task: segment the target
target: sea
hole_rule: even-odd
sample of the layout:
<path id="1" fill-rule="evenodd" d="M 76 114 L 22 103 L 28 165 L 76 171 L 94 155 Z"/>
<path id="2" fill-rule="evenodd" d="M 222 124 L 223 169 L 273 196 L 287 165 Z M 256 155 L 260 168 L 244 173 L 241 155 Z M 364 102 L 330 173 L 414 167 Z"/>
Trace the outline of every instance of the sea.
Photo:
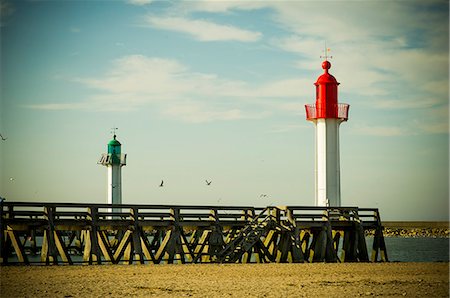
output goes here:
<path id="1" fill-rule="evenodd" d="M 449 262 L 449 238 L 416 237 L 416 238 L 409 237 L 405 238 L 401 237 L 384 237 L 387 250 L 388 260 L 391 262 Z M 370 256 L 371 249 L 373 241 L 373 237 L 367 237 L 366 240 L 368 251 Z"/>

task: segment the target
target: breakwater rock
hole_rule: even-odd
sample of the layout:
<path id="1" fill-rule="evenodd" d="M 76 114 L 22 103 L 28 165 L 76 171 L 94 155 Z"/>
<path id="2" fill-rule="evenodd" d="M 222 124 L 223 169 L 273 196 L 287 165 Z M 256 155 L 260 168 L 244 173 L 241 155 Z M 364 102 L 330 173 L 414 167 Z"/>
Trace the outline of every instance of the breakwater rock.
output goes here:
<path id="1" fill-rule="evenodd" d="M 437 228 L 427 229 L 414 228 L 410 229 L 400 228 L 384 228 L 383 233 L 384 237 L 439 237 L 443 237 L 450 238 L 450 230 L 448 229 Z M 374 231 L 366 231 L 366 236 L 374 236 Z"/>
<path id="2" fill-rule="evenodd" d="M 386 237 L 438 237 L 450 238 L 450 233 L 449 222 L 441 222 L 419 221 L 408 221 L 404 222 L 400 221 L 388 221 L 386 222 L 382 222 L 383 228 L 384 226 L 383 235 Z M 366 236 L 373 236 L 374 231 L 366 231 Z"/>

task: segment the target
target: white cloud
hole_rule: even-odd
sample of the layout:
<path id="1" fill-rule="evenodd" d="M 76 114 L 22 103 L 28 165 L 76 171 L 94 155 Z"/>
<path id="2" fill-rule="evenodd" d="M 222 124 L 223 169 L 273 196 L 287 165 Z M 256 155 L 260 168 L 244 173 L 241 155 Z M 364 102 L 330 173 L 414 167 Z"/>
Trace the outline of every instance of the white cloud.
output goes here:
<path id="1" fill-rule="evenodd" d="M 116 94 L 133 93 L 131 94 L 153 95 L 154 100 L 162 97 L 166 98 L 184 91 L 189 87 L 181 80 L 175 83 L 174 78 L 184 75 L 186 71 L 185 67 L 175 60 L 155 58 L 150 58 L 140 55 L 131 55 L 115 60 L 113 64 L 113 69 L 103 78 L 97 78 L 77 79 L 75 80 L 93 88 Z"/>
<path id="2" fill-rule="evenodd" d="M 259 119 L 264 117 L 268 114 L 264 112 L 260 113 L 255 113 L 242 110 L 238 108 L 221 109 L 216 107 L 212 107 L 201 103 L 193 102 L 188 102 L 190 103 L 174 104 L 167 107 L 163 110 L 163 114 L 168 116 L 174 118 L 180 119 L 186 122 L 195 123 L 202 123 L 214 121 L 225 121 L 247 119 Z"/>
<path id="3" fill-rule="evenodd" d="M 269 17 L 286 33 L 270 40 L 270 45 L 298 55 L 293 64 L 300 68 L 299 75 L 305 75 L 304 70 L 320 74 L 321 55 L 325 40 L 331 49 L 333 67 L 330 72 L 342 83 L 339 88 L 341 101 L 351 103 L 356 99 L 360 105 L 370 106 L 378 109 L 403 110 L 427 110 L 442 106 L 448 99 L 448 52 L 436 49 L 449 49 L 440 38 L 443 29 L 432 29 L 426 21 L 426 11 L 421 15 L 411 14 L 411 5 L 403 3 L 392 3 L 387 11 L 384 6 L 373 2 L 356 2 L 351 7 L 334 2 L 327 3 L 327 9 L 323 10 L 323 3 L 309 2 L 274 2 L 208 1 L 173 4 L 162 16 L 145 16 L 146 24 L 152 27 L 186 33 L 201 41 L 230 41 L 253 42 L 262 39 L 262 33 L 247 30 L 206 20 L 192 19 L 195 12 L 204 12 L 222 14 L 269 7 L 274 11 Z M 236 80 L 225 78 L 213 73 L 199 73 L 191 70 L 179 61 L 134 55 L 116 60 L 110 72 L 99 78 L 81 78 L 76 80 L 94 89 L 97 93 L 88 99 L 93 109 L 105 103 L 110 109 L 127 110 L 150 104 L 162 105 L 158 108 L 164 115 L 192 122 L 206 122 L 214 119 L 231 120 L 267 116 L 264 111 L 302 114 L 304 110 L 303 104 L 314 102 L 314 78 L 294 77 L 254 84 L 249 80 Z M 416 123 L 407 129 L 394 126 L 375 127 L 371 126 L 358 128 L 360 132 L 389 136 L 412 133 L 414 125 L 417 131 L 441 132 L 448 121 L 448 116 L 425 125 Z M 413 45 L 409 32 L 427 32 L 426 41 L 421 47 Z M 47 105 L 47 109 L 65 106 Z M 67 109 L 77 107 L 68 104 Z"/>
<path id="4" fill-rule="evenodd" d="M 392 126 L 376 126 L 360 125 L 352 130 L 354 133 L 363 135 L 393 137 L 398 136 L 407 135 L 411 134 L 411 132 L 402 127 Z"/>
<path id="5" fill-rule="evenodd" d="M 310 81 L 301 79 L 291 79 L 269 82 L 257 86 L 251 85 L 244 81 L 225 79 L 213 74 L 193 72 L 176 60 L 148 57 L 140 55 L 132 55 L 115 60 L 112 69 L 102 78 L 78 78 L 74 80 L 97 90 L 116 95 L 123 94 L 129 94 L 142 99 L 143 102 L 151 102 L 194 97 L 205 99 L 209 101 L 223 101 L 232 98 L 239 101 L 256 103 L 255 99 L 272 98 L 285 98 L 292 97 L 297 98 L 306 85 L 309 87 L 308 94 L 313 94 L 313 88 Z"/>
<path id="6" fill-rule="evenodd" d="M 357 134 L 388 137 L 417 135 L 424 134 L 449 134 L 448 106 L 437 108 L 421 112 L 421 118 L 414 119 L 407 119 L 400 124 L 384 125 L 369 124 L 365 123 L 352 126 L 352 133 Z"/>
<path id="7" fill-rule="evenodd" d="M 428 109 L 421 111 L 421 117 L 416 119 L 414 122 L 415 126 L 419 128 L 420 131 L 424 133 L 439 134 L 450 134 L 449 127 L 449 105 L 447 102 L 446 104 L 438 106 Z"/>
<path id="8" fill-rule="evenodd" d="M 439 123 L 423 123 L 421 127 L 423 132 L 433 134 L 449 134 L 449 127 L 448 122 L 443 122 Z"/>
<path id="9" fill-rule="evenodd" d="M 305 104 L 310 103 L 314 103 L 314 99 L 303 98 L 299 98 L 297 101 L 293 102 L 284 102 L 277 104 L 274 108 L 285 114 L 287 113 L 301 117 L 300 119 L 305 118 L 306 114 L 305 113 Z"/>
<path id="10" fill-rule="evenodd" d="M 386 109 L 423 109 L 433 107 L 442 103 L 440 99 L 429 97 L 431 98 L 413 98 L 391 99 L 384 99 L 376 100 L 372 103 L 370 105 L 377 108 Z"/>
<path id="11" fill-rule="evenodd" d="M 179 17 L 165 17 L 149 16 L 147 19 L 147 24 L 153 27 L 162 29 L 186 33 L 201 41 L 232 41 L 230 40 L 245 42 L 253 42 L 259 40 L 263 34 L 259 32 L 250 31 L 227 25 L 223 25 L 204 20 L 195 20 Z"/>
<path id="12" fill-rule="evenodd" d="M 193 12 L 198 12 L 221 13 L 228 13 L 234 10 L 254 10 L 266 7 L 271 4 L 266 2 L 256 1 L 228 0 L 230 1 L 216 0 L 210 0 L 206 1 L 187 1 L 178 3 L 175 8 L 176 11 Z"/>
<path id="13" fill-rule="evenodd" d="M 26 108 L 46 110 L 124 111 L 129 111 L 146 106 L 151 105 L 164 116 L 187 122 L 198 123 L 216 121 L 230 121 L 242 119 L 259 119 L 268 117 L 274 113 L 297 115 L 304 115 L 304 104 L 314 102 L 314 88 L 310 79 L 303 79 L 295 78 L 262 83 L 258 85 L 247 82 L 222 78 L 215 74 L 193 72 L 186 66 L 175 60 L 137 55 L 129 55 L 114 61 L 110 70 L 101 77 L 91 78 L 77 78 L 72 81 L 88 86 L 94 91 L 92 95 L 81 102 L 69 103 L 47 103 L 39 105 L 28 105 Z M 390 100 L 384 99 L 371 104 L 378 108 L 395 109 L 408 107 L 420 109 L 427 108 L 435 105 L 436 101 L 431 99 L 403 101 Z M 363 126 L 357 129 L 357 133 L 388 136 L 411 134 L 410 129 L 406 130 L 393 127 Z M 448 116 L 442 114 L 427 117 L 436 121 L 421 124 L 415 123 L 422 131 L 430 133 L 441 133 L 448 122 Z M 294 128 L 284 127 L 274 128 L 273 132 L 283 132 Z"/>
<path id="14" fill-rule="evenodd" d="M 290 78 L 276 81 L 268 82 L 262 86 L 259 90 L 254 91 L 261 97 L 270 97 L 274 98 L 287 97 L 297 98 L 300 100 L 305 100 L 309 98 L 314 96 L 315 90 L 311 79 Z"/>
<path id="15" fill-rule="evenodd" d="M 52 103 L 48 104 L 28 105 L 24 105 L 23 107 L 31 109 L 42 110 L 51 110 L 55 111 L 64 110 L 77 110 L 86 108 L 90 105 L 89 104 L 83 103 Z"/>
<path id="16" fill-rule="evenodd" d="M 155 0 L 127 0 L 127 3 L 134 5 L 141 6 L 149 4 L 153 2 Z"/>
<path id="17" fill-rule="evenodd" d="M 257 119 L 269 116 L 272 109 L 283 110 L 279 107 L 283 102 L 283 98 L 298 97 L 298 90 L 303 80 L 295 79 L 268 83 L 259 85 L 250 85 L 244 81 L 225 79 L 213 74 L 193 72 L 176 60 L 148 57 L 141 55 L 129 55 L 113 61 L 111 69 L 104 76 L 92 78 L 74 78 L 71 82 L 80 83 L 92 89 L 94 93 L 83 102 L 75 103 L 49 103 L 38 105 L 28 105 L 27 108 L 46 110 L 71 110 L 75 109 L 109 111 L 129 111 L 148 105 L 154 105 L 164 115 L 190 122 L 205 122 L 217 120 Z"/>
<path id="18" fill-rule="evenodd" d="M 287 124 L 285 125 L 281 125 L 274 127 L 267 132 L 272 133 L 283 133 L 298 130 L 300 129 L 311 128 L 309 125 L 303 124 Z"/>
<path id="19" fill-rule="evenodd" d="M 287 36 L 281 36 L 271 40 L 271 44 L 288 52 L 297 53 L 299 57 L 296 66 L 303 70 L 317 70 L 320 63 L 319 57 L 326 41 L 331 50 L 333 67 L 331 71 L 342 84 L 339 90 L 358 96 L 375 96 L 381 99 L 399 97 L 406 101 L 403 107 L 422 106 L 421 98 L 428 96 L 434 98 L 424 104 L 442 103 L 448 100 L 448 38 L 441 38 L 448 35 L 447 21 L 440 26 L 436 26 L 436 13 L 430 13 L 431 9 L 420 9 L 428 4 L 416 2 L 391 2 L 387 10 L 384 2 L 354 2 L 350 7 L 339 2 L 327 2 L 327 9 L 323 9 L 323 2 L 274 2 L 270 4 L 276 12 L 274 19 L 291 34 Z M 386 99 L 382 108 L 397 107 Z"/>

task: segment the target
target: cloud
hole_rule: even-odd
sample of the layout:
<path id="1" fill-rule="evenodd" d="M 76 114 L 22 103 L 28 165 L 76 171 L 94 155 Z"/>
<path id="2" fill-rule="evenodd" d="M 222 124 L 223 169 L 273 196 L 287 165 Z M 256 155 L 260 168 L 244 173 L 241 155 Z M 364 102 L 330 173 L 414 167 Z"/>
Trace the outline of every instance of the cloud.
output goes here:
<path id="1" fill-rule="evenodd" d="M 51 103 L 47 104 L 29 105 L 23 105 L 23 107 L 31 109 L 40 110 L 49 110 L 53 111 L 68 110 L 77 110 L 87 108 L 89 107 L 89 105 L 85 103 Z"/>
<path id="2" fill-rule="evenodd" d="M 188 122 L 198 123 L 216 121 L 230 121 L 244 119 L 259 119 L 268 117 L 274 112 L 300 114 L 304 111 L 303 104 L 288 106 L 287 102 L 297 100 L 303 92 L 312 96 L 314 92 L 310 81 L 296 78 L 253 84 L 243 81 L 223 78 L 215 74 L 194 72 L 177 60 L 139 55 L 129 55 L 113 61 L 110 70 L 103 75 L 98 77 L 73 78 L 71 82 L 83 85 L 91 90 L 91 95 L 83 101 L 71 103 L 57 102 L 25 106 L 30 109 L 49 110 L 127 111 L 132 111 L 146 106 L 150 106 L 164 116 Z M 308 86 L 307 91 L 302 91 L 304 86 Z M 311 96 L 303 96 L 305 100 Z"/>
<path id="3" fill-rule="evenodd" d="M 140 55 L 129 55 L 113 61 L 113 69 L 102 78 L 78 78 L 74 80 L 92 88 L 105 91 L 116 94 L 123 94 L 127 93 L 134 94 L 153 95 L 154 99 L 162 97 L 166 98 L 172 95 L 181 93 L 189 87 L 180 79 L 175 86 L 174 78 L 181 76 L 186 73 L 186 68 L 178 62 L 170 59 L 150 58 Z"/>
<path id="4" fill-rule="evenodd" d="M 138 6 L 143 6 L 151 3 L 155 0 L 127 0 L 127 3 Z"/>
<path id="5" fill-rule="evenodd" d="M 356 134 L 374 136 L 394 137 L 397 136 L 410 135 L 411 133 L 410 131 L 402 127 L 394 126 L 376 126 L 360 125 L 352 130 Z"/>
<path id="6" fill-rule="evenodd" d="M 215 74 L 194 72 L 177 60 L 139 55 L 129 55 L 113 61 L 110 69 L 102 76 L 91 78 L 76 78 L 71 81 L 86 86 L 92 90 L 90 96 L 79 102 L 57 102 L 25 106 L 31 109 L 58 111 L 62 110 L 109 111 L 132 111 L 149 105 L 162 116 L 190 123 L 200 123 L 216 121 L 233 121 L 245 119 L 261 119 L 270 117 L 274 114 L 304 116 L 304 104 L 314 101 L 314 88 L 310 79 L 296 78 L 264 82 L 257 84 L 244 81 L 223 78 Z M 369 125 L 358 128 L 355 133 L 382 136 L 391 136 L 413 134 L 414 130 L 429 133 L 442 133 L 448 122 L 448 114 L 440 112 L 443 106 L 425 117 L 430 120 L 425 123 L 414 122 L 408 129 L 386 126 L 380 127 Z M 421 101 L 381 100 L 372 103 L 376 108 L 395 109 L 405 108 L 405 104 L 411 109 L 422 109 L 434 107 L 438 100 L 426 99 Z M 271 132 L 286 132 L 296 127 L 281 125 L 274 128 Z"/>
<path id="7" fill-rule="evenodd" d="M 356 127 L 352 126 L 352 133 L 362 135 L 380 136 L 385 137 L 406 136 L 410 136 L 424 134 L 449 134 L 448 105 L 447 105 L 421 111 L 421 118 L 413 118 L 413 117 L 403 120 L 401 124 L 383 125 L 370 124 L 364 123 L 360 124 Z"/>
<path id="8" fill-rule="evenodd" d="M 189 1 L 177 3 L 174 8 L 175 11 L 182 11 L 186 13 L 198 12 L 219 13 L 228 13 L 232 11 L 241 10 L 255 10 L 268 7 L 270 4 L 265 2 L 255 1 L 237 1 L 210 0 L 206 1 Z"/>
<path id="9" fill-rule="evenodd" d="M 351 6 L 333 2 L 327 3 L 327 9 L 323 10 L 323 4 L 309 1 L 289 2 L 208 1 L 204 2 L 176 2 L 160 15 L 145 15 L 145 26 L 185 33 L 200 41 L 220 41 L 259 42 L 274 53 L 293 52 L 292 65 L 299 68 L 299 75 L 255 83 L 250 79 L 231 79 L 216 73 L 199 73 L 177 60 L 137 55 L 126 56 L 114 61 L 110 70 L 102 76 L 94 78 L 78 78 L 74 81 L 92 88 L 93 94 L 84 103 L 94 108 L 105 106 L 114 110 L 131 110 L 147 105 L 156 105 L 161 115 L 191 122 L 204 122 L 218 120 L 231 120 L 267 117 L 272 112 L 277 113 L 304 114 L 304 103 L 314 103 L 314 79 L 322 73 L 320 57 L 326 40 L 333 56 L 331 73 L 341 82 L 339 89 L 341 101 L 382 110 L 390 110 L 406 118 L 406 113 L 413 118 L 433 109 L 440 108 L 448 101 L 448 27 L 435 26 L 446 17 L 417 2 L 394 2 L 387 7 L 376 2 L 354 2 Z M 262 39 L 263 31 L 257 32 L 194 17 L 234 14 L 262 8 L 271 9 L 271 14 L 264 14 L 264 21 L 275 23 L 278 29 L 275 37 Z M 449 121 L 446 115 L 425 123 L 413 122 L 406 129 L 396 125 L 376 126 L 369 125 L 359 128 L 359 132 L 375 135 L 392 136 L 419 132 L 432 133 L 441 133 Z M 64 108 L 64 105 L 50 104 L 46 108 Z M 378 117 L 374 109 L 367 117 Z M 77 108 L 69 103 L 66 108 Z"/>
<path id="10" fill-rule="evenodd" d="M 384 99 L 376 100 L 371 106 L 382 109 L 423 109 L 433 107 L 442 103 L 442 100 L 435 98 L 405 98 L 401 99 Z"/>
<path id="11" fill-rule="evenodd" d="M 226 121 L 248 119 L 260 119 L 267 116 L 267 112 L 256 113 L 244 111 L 238 108 L 221 109 L 216 107 L 212 107 L 207 105 L 195 102 L 190 102 L 188 103 L 176 104 L 168 106 L 162 113 L 170 117 L 180 119 L 186 122 L 195 123 L 202 123 L 216 121 Z"/>
<path id="12" fill-rule="evenodd" d="M 249 31 L 232 26 L 219 24 L 204 20 L 193 20 L 181 17 L 172 17 L 168 16 L 164 17 L 150 16 L 146 20 L 147 24 L 155 28 L 156 28 L 185 33 L 190 35 L 200 41 L 231 41 L 254 42 L 260 39 L 262 35 L 260 32 Z"/>
<path id="13" fill-rule="evenodd" d="M 423 132 L 433 134 L 449 134 L 449 129 L 448 120 L 447 122 L 435 123 L 423 123 L 421 126 Z"/>
<path id="14" fill-rule="evenodd" d="M 413 2 L 392 2 L 387 10 L 384 2 L 354 2 L 350 7 L 337 2 L 328 2 L 325 11 L 322 3 L 312 2 L 274 2 L 269 5 L 275 10 L 274 21 L 291 34 L 271 38 L 270 43 L 275 47 L 299 55 L 295 65 L 302 70 L 317 70 L 319 57 L 326 41 L 331 50 L 333 67 L 331 71 L 342 84 L 340 90 L 349 94 L 363 96 L 375 96 L 382 99 L 400 97 L 406 101 L 403 107 L 421 106 L 421 98 L 428 96 L 433 98 L 433 103 L 444 103 L 448 97 L 448 13 L 437 13 L 439 7 L 443 2 L 432 1 L 428 3 Z M 385 100 L 383 108 L 399 108 L 392 102 Z M 432 101 L 426 101 L 429 105 Z"/>
<path id="15" fill-rule="evenodd" d="M 310 126 L 305 124 L 287 124 L 283 125 L 279 125 L 275 127 L 274 127 L 267 132 L 271 133 L 283 133 L 297 130 L 301 129 L 310 128 Z"/>
<path id="16" fill-rule="evenodd" d="M 259 103 L 265 98 L 298 98 L 303 85 L 309 85 L 310 89 L 307 93 L 314 94 L 310 81 L 296 78 L 262 83 L 258 85 L 251 85 L 247 82 L 222 78 L 215 74 L 194 72 L 186 66 L 175 60 L 139 55 L 131 55 L 115 60 L 112 65 L 112 69 L 101 78 L 77 78 L 73 80 L 96 90 L 115 95 L 126 94 L 133 95 L 136 103 L 140 102 L 139 97 L 144 102 L 159 102 L 196 97 L 209 102 L 215 101 L 225 103 L 231 100 L 255 103 L 257 98 Z"/>

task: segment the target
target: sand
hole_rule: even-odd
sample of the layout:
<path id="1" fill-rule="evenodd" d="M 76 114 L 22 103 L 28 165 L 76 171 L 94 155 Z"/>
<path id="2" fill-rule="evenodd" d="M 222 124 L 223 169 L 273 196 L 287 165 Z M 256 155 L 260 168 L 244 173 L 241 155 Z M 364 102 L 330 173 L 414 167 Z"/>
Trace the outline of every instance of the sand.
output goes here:
<path id="1" fill-rule="evenodd" d="M 125 296 L 144 297 L 182 297 L 186 296 L 203 297 L 357 297 L 361 296 L 410 297 L 449 297 L 449 263 L 360 263 L 332 264 L 318 263 L 306 264 L 242 264 L 141 265 L 43 266 L 6 266 L 0 267 L 1 278 L 0 297 L 121 297 Z"/>

